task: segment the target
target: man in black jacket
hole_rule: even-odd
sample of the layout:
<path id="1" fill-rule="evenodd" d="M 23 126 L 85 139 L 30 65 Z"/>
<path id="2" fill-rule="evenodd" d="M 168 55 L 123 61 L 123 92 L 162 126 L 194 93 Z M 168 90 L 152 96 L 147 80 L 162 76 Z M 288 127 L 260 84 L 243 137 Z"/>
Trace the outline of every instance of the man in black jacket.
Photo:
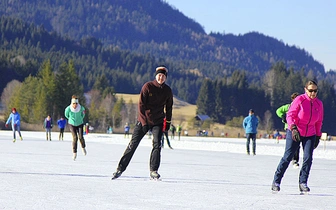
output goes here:
<path id="1" fill-rule="evenodd" d="M 138 105 L 139 114 L 138 117 L 138 121 L 136 125 L 131 139 L 124 153 L 119 162 L 117 169 L 113 174 L 112 180 L 118 178 L 126 169 L 134 153 L 140 142 L 147 132 L 151 130 L 153 137 L 153 146 L 150 157 L 150 177 L 157 180 L 160 176 L 157 171 L 159 170 L 161 155 L 161 138 L 164 118 L 166 117 L 167 123 L 166 130 L 168 131 L 170 127 L 172 115 L 173 97 L 171 88 L 167 85 L 165 83 L 167 77 L 168 69 L 164 66 L 160 66 L 156 68 L 155 76 L 155 80 L 145 83 L 142 88 L 140 93 L 140 97 Z"/>

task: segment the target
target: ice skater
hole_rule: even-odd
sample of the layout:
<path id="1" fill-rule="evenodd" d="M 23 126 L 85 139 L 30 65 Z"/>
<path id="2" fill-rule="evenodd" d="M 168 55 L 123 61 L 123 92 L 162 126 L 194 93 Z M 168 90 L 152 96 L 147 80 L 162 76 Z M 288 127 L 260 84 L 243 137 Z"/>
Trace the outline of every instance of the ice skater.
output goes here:
<path id="1" fill-rule="evenodd" d="M 72 144 L 73 156 L 73 160 L 76 160 L 77 156 L 77 150 L 78 138 L 81 144 L 83 154 L 85 155 L 87 154 L 85 140 L 83 134 L 83 129 L 85 113 L 85 108 L 79 104 L 79 100 L 76 96 L 72 96 L 71 103 L 65 110 L 65 116 L 68 120 L 69 127 L 72 134 L 73 139 Z"/>
<path id="2" fill-rule="evenodd" d="M 277 116 L 281 118 L 283 123 L 284 123 L 284 130 L 286 131 L 288 127 L 287 121 L 286 119 L 286 115 L 288 111 L 291 104 L 285 104 L 278 108 L 276 111 Z M 296 152 L 293 157 L 292 163 L 294 168 L 299 168 L 299 160 L 300 146 L 299 146 Z M 291 99 L 292 101 L 300 94 L 296 92 L 291 95 Z"/>
<path id="3" fill-rule="evenodd" d="M 316 82 L 311 80 L 307 82 L 304 89 L 305 93 L 296 97 L 288 110 L 286 119 L 288 126 L 286 133 L 286 141 L 285 152 L 278 165 L 273 180 L 271 189 L 274 193 L 280 191 L 280 187 L 281 181 L 297 149 L 301 142 L 303 150 L 303 162 L 299 176 L 299 189 L 301 193 L 307 193 L 311 190 L 308 186 L 308 180 L 313 158 L 313 151 L 318 145 L 322 134 L 321 130 L 323 121 L 324 109 L 322 101 L 317 98 L 318 87 Z"/>
<path id="4" fill-rule="evenodd" d="M 17 111 L 16 108 L 12 108 L 11 114 L 9 116 L 6 122 L 5 127 L 8 128 L 8 124 L 11 122 L 12 129 L 13 133 L 13 143 L 17 142 L 16 141 L 16 132 L 18 132 L 21 142 L 23 139 L 20 130 L 20 121 L 21 123 L 20 115 Z"/>
<path id="5" fill-rule="evenodd" d="M 49 141 L 47 140 L 51 141 L 51 130 L 53 126 L 53 121 L 50 115 L 48 115 L 47 118 L 46 117 L 43 124 L 43 128 L 45 128 L 46 132 L 46 140 Z"/>
<path id="6" fill-rule="evenodd" d="M 166 117 L 165 119 L 164 117 L 163 128 L 162 130 L 163 132 L 161 140 L 162 144 L 161 147 L 164 148 L 164 139 L 166 136 L 166 140 L 169 148 L 172 149 L 173 149 L 171 146 L 169 139 L 168 130 L 166 129 L 167 125 Z"/>
<path id="7" fill-rule="evenodd" d="M 167 76 L 168 69 L 164 66 L 160 66 L 156 68 L 155 75 L 155 80 L 145 83 L 142 88 L 140 93 L 140 97 L 138 105 L 139 114 L 138 115 L 138 121 L 135 126 L 131 139 L 127 147 L 118 164 L 117 169 L 113 174 L 112 180 L 118 178 L 125 171 L 133 156 L 140 142 L 147 132 L 151 130 L 153 137 L 153 146 L 150 157 L 150 177 L 153 179 L 159 179 L 160 175 L 158 171 L 160 165 L 161 155 L 161 138 L 164 118 L 166 117 L 167 121 L 166 131 L 169 131 L 172 116 L 173 96 L 171 88 L 167 85 L 165 83 Z"/>
<path id="8" fill-rule="evenodd" d="M 246 143 L 246 151 L 249 156 L 250 154 L 250 141 L 252 138 L 252 149 L 253 155 L 256 155 L 256 137 L 259 120 L 258 119 L 254 114 L 254 110 L 250 109 L 249 112 L 249 116 L 245 117 L 243 121 L 243 127 L 245 130 L 247 140 Z"/>
<path id="9" fill-rule="evenodd" d="M 62 140 L 63 142 L 64 136 L 64 132 L 66 124 L 67 123 L 64 117 L 61 117 L 57 122 L 58 126 L 60 130 L 59 137 L 59 141 Z"/>

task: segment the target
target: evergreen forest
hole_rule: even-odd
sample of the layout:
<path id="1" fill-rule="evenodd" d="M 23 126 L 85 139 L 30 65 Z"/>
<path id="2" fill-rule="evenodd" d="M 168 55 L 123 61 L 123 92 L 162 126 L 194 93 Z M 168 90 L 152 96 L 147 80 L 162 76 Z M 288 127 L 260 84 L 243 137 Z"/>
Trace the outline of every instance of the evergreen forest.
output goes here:
<path id="1" fill-rule="evenodd" d="M 19 107 L 23 122 L 32 123 L 40 123 L 48 113 L 55 119 L 63 115 L 64 108 L 69 105 L 71 96 L 76 94 L 88 109 L 87 120 L 94 126 L 103 130 L 109 125 L 120 126 L 136 114 L 136 108 L 133 103 L 115 97 L 115 93 L 139 93 L 141 87 L 146 81 L 154 79 L 154 71 L 157 66 L 163 64 L 169 68 L 167 84 L 171 86 L 175 96 L 190 103 L 197 105 L 197 114 L 208 114 L 214 122 L 225 124 L 242 121 L 252 107 L 260 119 L 265 130 L 282 129 L 282 122 L 274 113 L 279 106 L 290 102 L 290 95 L 294 92 L 303 93 L 304 83 L 311 79 L 316 80 L 319 85 L 318 97 L 324 102 L 325 116 L 323 131 L 335 135 L 335 75 L 334 71 L 325 72 L 323 65 L 317 61 L 307 52 L 294 46 L 289 46 L 283 42 L 256 32 L 236 36 L 231 34 L 217 33 L 206 34 L 200 25 L 161 0 L 116 0 L 112 1 L 102 0 L 72 0 L 68 1 L 48 0 L 11 1 L 7 0 L 0 2 L 0 83 L 1 101 L 9 114 L 10 107 Z"/>

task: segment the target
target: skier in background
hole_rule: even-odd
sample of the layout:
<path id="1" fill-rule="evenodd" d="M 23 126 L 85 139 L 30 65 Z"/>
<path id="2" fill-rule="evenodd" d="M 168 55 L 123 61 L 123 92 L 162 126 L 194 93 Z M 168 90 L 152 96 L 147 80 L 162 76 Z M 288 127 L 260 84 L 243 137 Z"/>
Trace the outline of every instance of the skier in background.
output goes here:
<path id="1" fill-rule="evenodd" d="M 17 111 L 16 108 L 12 108 L 11 114 L 9 116 L 6 122 L 5 127 L 8 128 L 8 124 L 11 122 L 13 134 L 13 143 L 17 142 L 16 141 L 16 132 L 18 132 L 21 142 L 23 139 L 20 130 L 20 115 Z"/>

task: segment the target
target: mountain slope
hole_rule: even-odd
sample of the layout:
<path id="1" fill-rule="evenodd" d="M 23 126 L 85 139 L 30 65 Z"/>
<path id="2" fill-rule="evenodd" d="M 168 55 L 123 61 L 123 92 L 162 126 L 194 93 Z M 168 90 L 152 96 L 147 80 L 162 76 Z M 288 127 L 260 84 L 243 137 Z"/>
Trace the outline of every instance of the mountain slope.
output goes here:
<path id="1" fill-rule="evenodd" d="M 324 75 L 324 67 L 312 57 L 309 53 L 302 49 L 287 45 L 273 38 L 257 33 L 250 33 L 240 36 L 228 34 L 206 34 L 200 24 L 185 16 L 175 8 L 161 0 L 74 0 L 66 1 L 44 0 L 18 0 L 14 1 L 6 0 L 1 2 L 0 9 L 0 14 L 18 17 L 37 24 L 41 24 L 48 30 L 52 30 L 75 39 L 79 39 L 92 36 L 100 39 L 105 46 L 112 45 L 122 49 L 131 50 L 143 54 L 148 53 L 157 57 L 163 57 L 167 59 L 188 62 L 190 69 L 196 68 L 205 76 L 212 78 L 229 74 L 235 69 L 243 69 L 253 73 L 256 78 L 268 71 L 275 62 L 282 61 L 288 66 L 298 70 L 304 68 L 306 73 L 310 70 L 317 73 L 319 77 Z M 208 69 L 208 63 L 217 63 L 220 67 Z"/>

